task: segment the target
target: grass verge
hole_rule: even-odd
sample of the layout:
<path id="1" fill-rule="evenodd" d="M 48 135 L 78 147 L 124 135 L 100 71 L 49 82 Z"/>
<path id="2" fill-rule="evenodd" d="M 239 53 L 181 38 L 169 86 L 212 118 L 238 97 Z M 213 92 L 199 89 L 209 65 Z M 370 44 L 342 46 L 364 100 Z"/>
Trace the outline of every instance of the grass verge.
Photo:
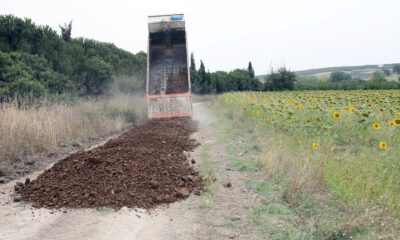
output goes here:
<path id="1" fill-rule="evenodd" d="M 246 184 L 258 193 L 258 200 L 250 212 L 250 216 L 262 236 L 266 239 L 323 239 L 327 240 L 340 239 L 398 239 L 400 231 L 397 215 L 381 205 L 359 202 L 355 203 L 341 200 L 329 191 L 329 187 L 325 184 L 323 172 L 319 171 L 319 163 L 315 159 L 324 159 L 323 155 L 319 156 L 314 159 L 309 156 L 307 150 L 300 154 L 294 150 L 292 144 L 293 140 L 291 136 L 274 131 L 268 131 L 258 128 L 257 123 L 239 116 L 230 109 L 221 112 L 222 107 L 216 103 L 215 107 L 218 109 L 221 126 L 222 138 L 227 144 L 226 149 L 231 155 L 232 161 L 229 166 L 238 170 L 246 172 L 249 178 Z"/>

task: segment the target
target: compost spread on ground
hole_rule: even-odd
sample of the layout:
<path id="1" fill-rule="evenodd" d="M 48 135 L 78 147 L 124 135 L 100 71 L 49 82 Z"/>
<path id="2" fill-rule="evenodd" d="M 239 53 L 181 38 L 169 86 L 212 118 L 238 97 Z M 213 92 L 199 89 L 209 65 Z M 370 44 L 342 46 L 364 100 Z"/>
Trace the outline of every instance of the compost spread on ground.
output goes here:
<path id="1" fill-rule="evenodd" d="M 15 186 L 18 200 L 29 202 L 35 207 L 60 208 L 86 208 L 109 207 L 117 209 L 124 207 L 149 209 L 162 204 L 171 203 L 181 198 L 185 198 L 192 192 L 199 193 L 203 187 L 203 181 L 197 172 L 190 167 L 189 160 L 185 155 L 185 151 L 192 151 L 199 144 L 189 136 L 197 129 L 196 124 L 189 118 L 175 118 L 169 119 L 150 120 L 140 126 L 135 127 L 115 139 L 111 140 L 104 145 L 86 152 L 82 151 L 72 155 L 60 161 L 32 182 L 19 183 Z"/>

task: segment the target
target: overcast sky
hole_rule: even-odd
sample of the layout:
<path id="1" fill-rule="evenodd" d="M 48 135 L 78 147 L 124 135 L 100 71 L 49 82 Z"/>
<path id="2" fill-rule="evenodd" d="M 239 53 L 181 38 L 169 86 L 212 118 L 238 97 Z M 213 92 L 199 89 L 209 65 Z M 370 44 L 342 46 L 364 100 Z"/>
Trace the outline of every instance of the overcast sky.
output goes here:
<path id="1" fill-rule="evenodd" d="M 248 0 L 144 0 L 140 1 L 128 0 L 70 0 L 66 1 L 48 0 L 0 0 L 0 14 L 13 14 L 19 17 L 28 17 L 38 24 L 51 26 L 58 31 L 58 25 L 73 20 L 73 37 L 82 37 L 115 43 L 117 46 L 132 52 L 147 51 L 147 15 L 177 13 L 185 13 L 187 25 L 189 51 L 194 52 L 197 60 L 202 59 L 209 70 L 213 71 L 247 67 L 248 61 L 252 61 L 256 74 L 263 74 L 272 66 L 277 67 L 283 64 L 293 70 L 346 65 L 378 64 L 400 62 L 400 0 L 266 0 L 262 1 Z"/>

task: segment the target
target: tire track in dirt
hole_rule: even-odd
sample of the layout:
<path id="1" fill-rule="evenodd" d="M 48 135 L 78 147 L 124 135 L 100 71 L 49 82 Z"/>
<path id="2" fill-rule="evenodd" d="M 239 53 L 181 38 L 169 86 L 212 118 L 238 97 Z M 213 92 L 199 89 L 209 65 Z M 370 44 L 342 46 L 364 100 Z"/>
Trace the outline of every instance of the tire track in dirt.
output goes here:
<path id="1" fill-rule="evenodd" d="M 249 209 L 254 205 L 255 193 L 245 185 L 247 179 L 246 174 L 240 171 L 227 170 L 227 166 L 232 160 L 226 151 L 225 144 L 221 138 L 218 120 L 204 103 L 194 104 L 194 119 L 199 122 L 199 130 L 192 135 L 201 145 L 190 155 L 196 160 L 196 164 L 200 169 L 203 176 L 211 181 L 206 192 L 199 197 L 191 197 L 187 200 L 170 205 L 165 211 L 160 212 L 147 224 L 138 232 L 137 239 L 144 240 L 181 240 L 192 239 L 196 240 L 225 239 L 256 240 L 260 239 L 249 217 Z M 229 182 L 231 187 L 226 187 Z"/>

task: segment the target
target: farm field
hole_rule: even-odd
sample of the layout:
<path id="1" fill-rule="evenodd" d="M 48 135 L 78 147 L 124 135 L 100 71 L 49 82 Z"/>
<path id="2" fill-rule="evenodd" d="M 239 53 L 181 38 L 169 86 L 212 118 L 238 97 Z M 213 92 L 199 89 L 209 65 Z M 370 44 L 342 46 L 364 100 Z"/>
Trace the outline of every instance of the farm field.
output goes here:
<path id="1" fill-rule="evenodd" d="M 344 167 L 338 164 L 324 165 L 332 156 L 323 137 L 311 137 L 311 133 L 298 134 L 299 128 L 290 128 L 291 123 L 300 126 L 301 120 L 280 116 L 290 111 L 314 111 L 308 108 L 308 100 L 303 100 L 303 107 L 297 110 L 295 105 L 284 111 L 277 111 L 285 98 L 308 99 L 317 99 L 317 92 L 265 93 L 253 93 L 231 93 L 215 97 L 207 97 L 208 103 L 194 103 L 194 118 L 199 124 L 199 129 L 193 136 L 201 145 L 190 154 L 191 166 L 200 172 L 205 185 L 204 192 L 199 196 L 193 194 L 185 200 L 176 202 L 165 208 L 155 208 L 150 215 L 138 209 L 121 208 L 118 212 L 108 207 L 88 209 L 69 208 L 59 193 L 62 210 L 52 210 L 55 206 L 48 208 L 31 209 L 23 202 L 11 202 L 15 181 L 8 183 L 0 189 L 4 194 L 0 195 L 0 215 L 9 216 L 0 223 L 8 239 L 21 239 L 25 236 L 30 236 L 34 239 L 74 239 L 84 234 L 90 239 L 129 239 L 133 236 L 137 239 L 189 239 L 192 235 L 200 239 L 351 239 L 375 239 L 398 236 L 399 231 L 395 205 L 388 205 L 387 198 L 377 199 L 358 195 L 348 199 L 338 193 L 332 197 L 326 190 L 328 185 L 331 193 L 335 191 L 334 186 L 324 184 L 337 179 L 323 177 L 335 167 L 340 170 Z M 27 190 L 39 184 L 38 189 L 47 190 L 42 186 L 49 185 L 51 194 L 55 194 L 60 189 L 55 183 L 85 194 L 90 183 L 89 199 L 94 191 L 98 191 L 96 184 L 102 189 L 110 185 L 118 189 L 125 189 L 108 178 L 108 172 L 103 170 L 111 167 L 107 159 L 119 157 L 129 145 L 118 143 L 119 139 L 130 138 L 137 129 L 88 152 L 80 152 L 55 165 L 52 171 L 47 171 L 36 179 L 40 172 L 29 176 L 33 181 L 28 185 Z M 167 137 L 175 138 L 173 132 L 165 131 L 161 136 L 150 134 L 165 151 L 178 151 L 170 156 L 182 155 L 181 148 L 172 147 Z M 70 176 L 82 182 L 82 186 L 75 186 L 65 178 L 65 173 L 59 170 L 78 169 L 81 161 L 91 166 L 83 176 L 70 171 Z M 346 150 L 332 140 L 336 148 L 337 159 L 347 153 L 349 164 L 357 162 L 356 149 Z M 331 112 L 326 111 L 326 123 L 336 127 L 347 117 L 354 117 L 340 108 L 340 118 L 336 119 Z M 387 140 L 387 148 L 381 150 L 371 143 L 371 152 L 394 157 L 393 140 Z M 275 115 L 264 120 L 259 106 L 263 100 L 267 109 L 274 110 Z M 27 195 L 46 204 L 52 202 L 32 192 Z M 398 92 L 387 92 L 387 97 L 395 102 Z M 303 113 L 306 116 L 322 118 L 323 113 L 318 111 L 315 115 Z M 395 200 L 395 191 L 381 191 Z M 111 172 L 121 177 L 117 164 Z M 153 185 L 142 191 L 157 192 Z M 73 205 L 86 195 L 76 195 Z M 162 173 L 156 165 L 149 163 L 158 174 Z M 362 108 L 353 101 L 354 112 Z M 388 126 L 380 122 L 380 131 Z M 95 201 L 91 206 L 103 206 Z M 332 92 L 337 98 L 342 93 Z M 140 136 L 136 144 L 145 138 Z M 157 154 L 146 150 L 145 154 Z M 128 184 L 130 180 L 125 178 L 124 184 Z M 21 232 L 15 226 L 23 226 Z M 346 189 L 338 185 L 337 190 Z M 122 201 L 118 208 L 127 203 Z M 102 163 L 95 159 L 107 160 Z M 343 176 L 347 171 L 338 172 Z M 82 225 L 83 222 L 96 224 Z M 99 198 L 98 202 L 108 200 Z M 49 233 L 47 226 L 52 226 Z M 375 173 L 373 169 L 364 168 Z M 145 149 L 146 141 L 141 148 Z"/>
<path id="2" fill-rule="evenodd" d="M 398 160 L 400 145 L 400 91 L 353 91 L 347 92 L 337 91 L 317 92 L 305 92 L 247 93 L 231 93 L 222 95 L 218 100 L 219 104 L 228 109 L 228 114 L 239 121 L 251 121 L 259 127 L 263 133 L 274 138 L 274 143 L 294 154 L 304 156 L 300 161 L 292 162 L 288 166 L 294 170 L 312 168 L 319 173 L 320 180 L 327 184 L 329 188 L 344 201 L 369 202 L 386 205 L 394 209 L 400 209 L 400 164 Z M 266 165 L 267 171 L 275 171 L 274 166 L 269 166 L 267 161 Z"/>

